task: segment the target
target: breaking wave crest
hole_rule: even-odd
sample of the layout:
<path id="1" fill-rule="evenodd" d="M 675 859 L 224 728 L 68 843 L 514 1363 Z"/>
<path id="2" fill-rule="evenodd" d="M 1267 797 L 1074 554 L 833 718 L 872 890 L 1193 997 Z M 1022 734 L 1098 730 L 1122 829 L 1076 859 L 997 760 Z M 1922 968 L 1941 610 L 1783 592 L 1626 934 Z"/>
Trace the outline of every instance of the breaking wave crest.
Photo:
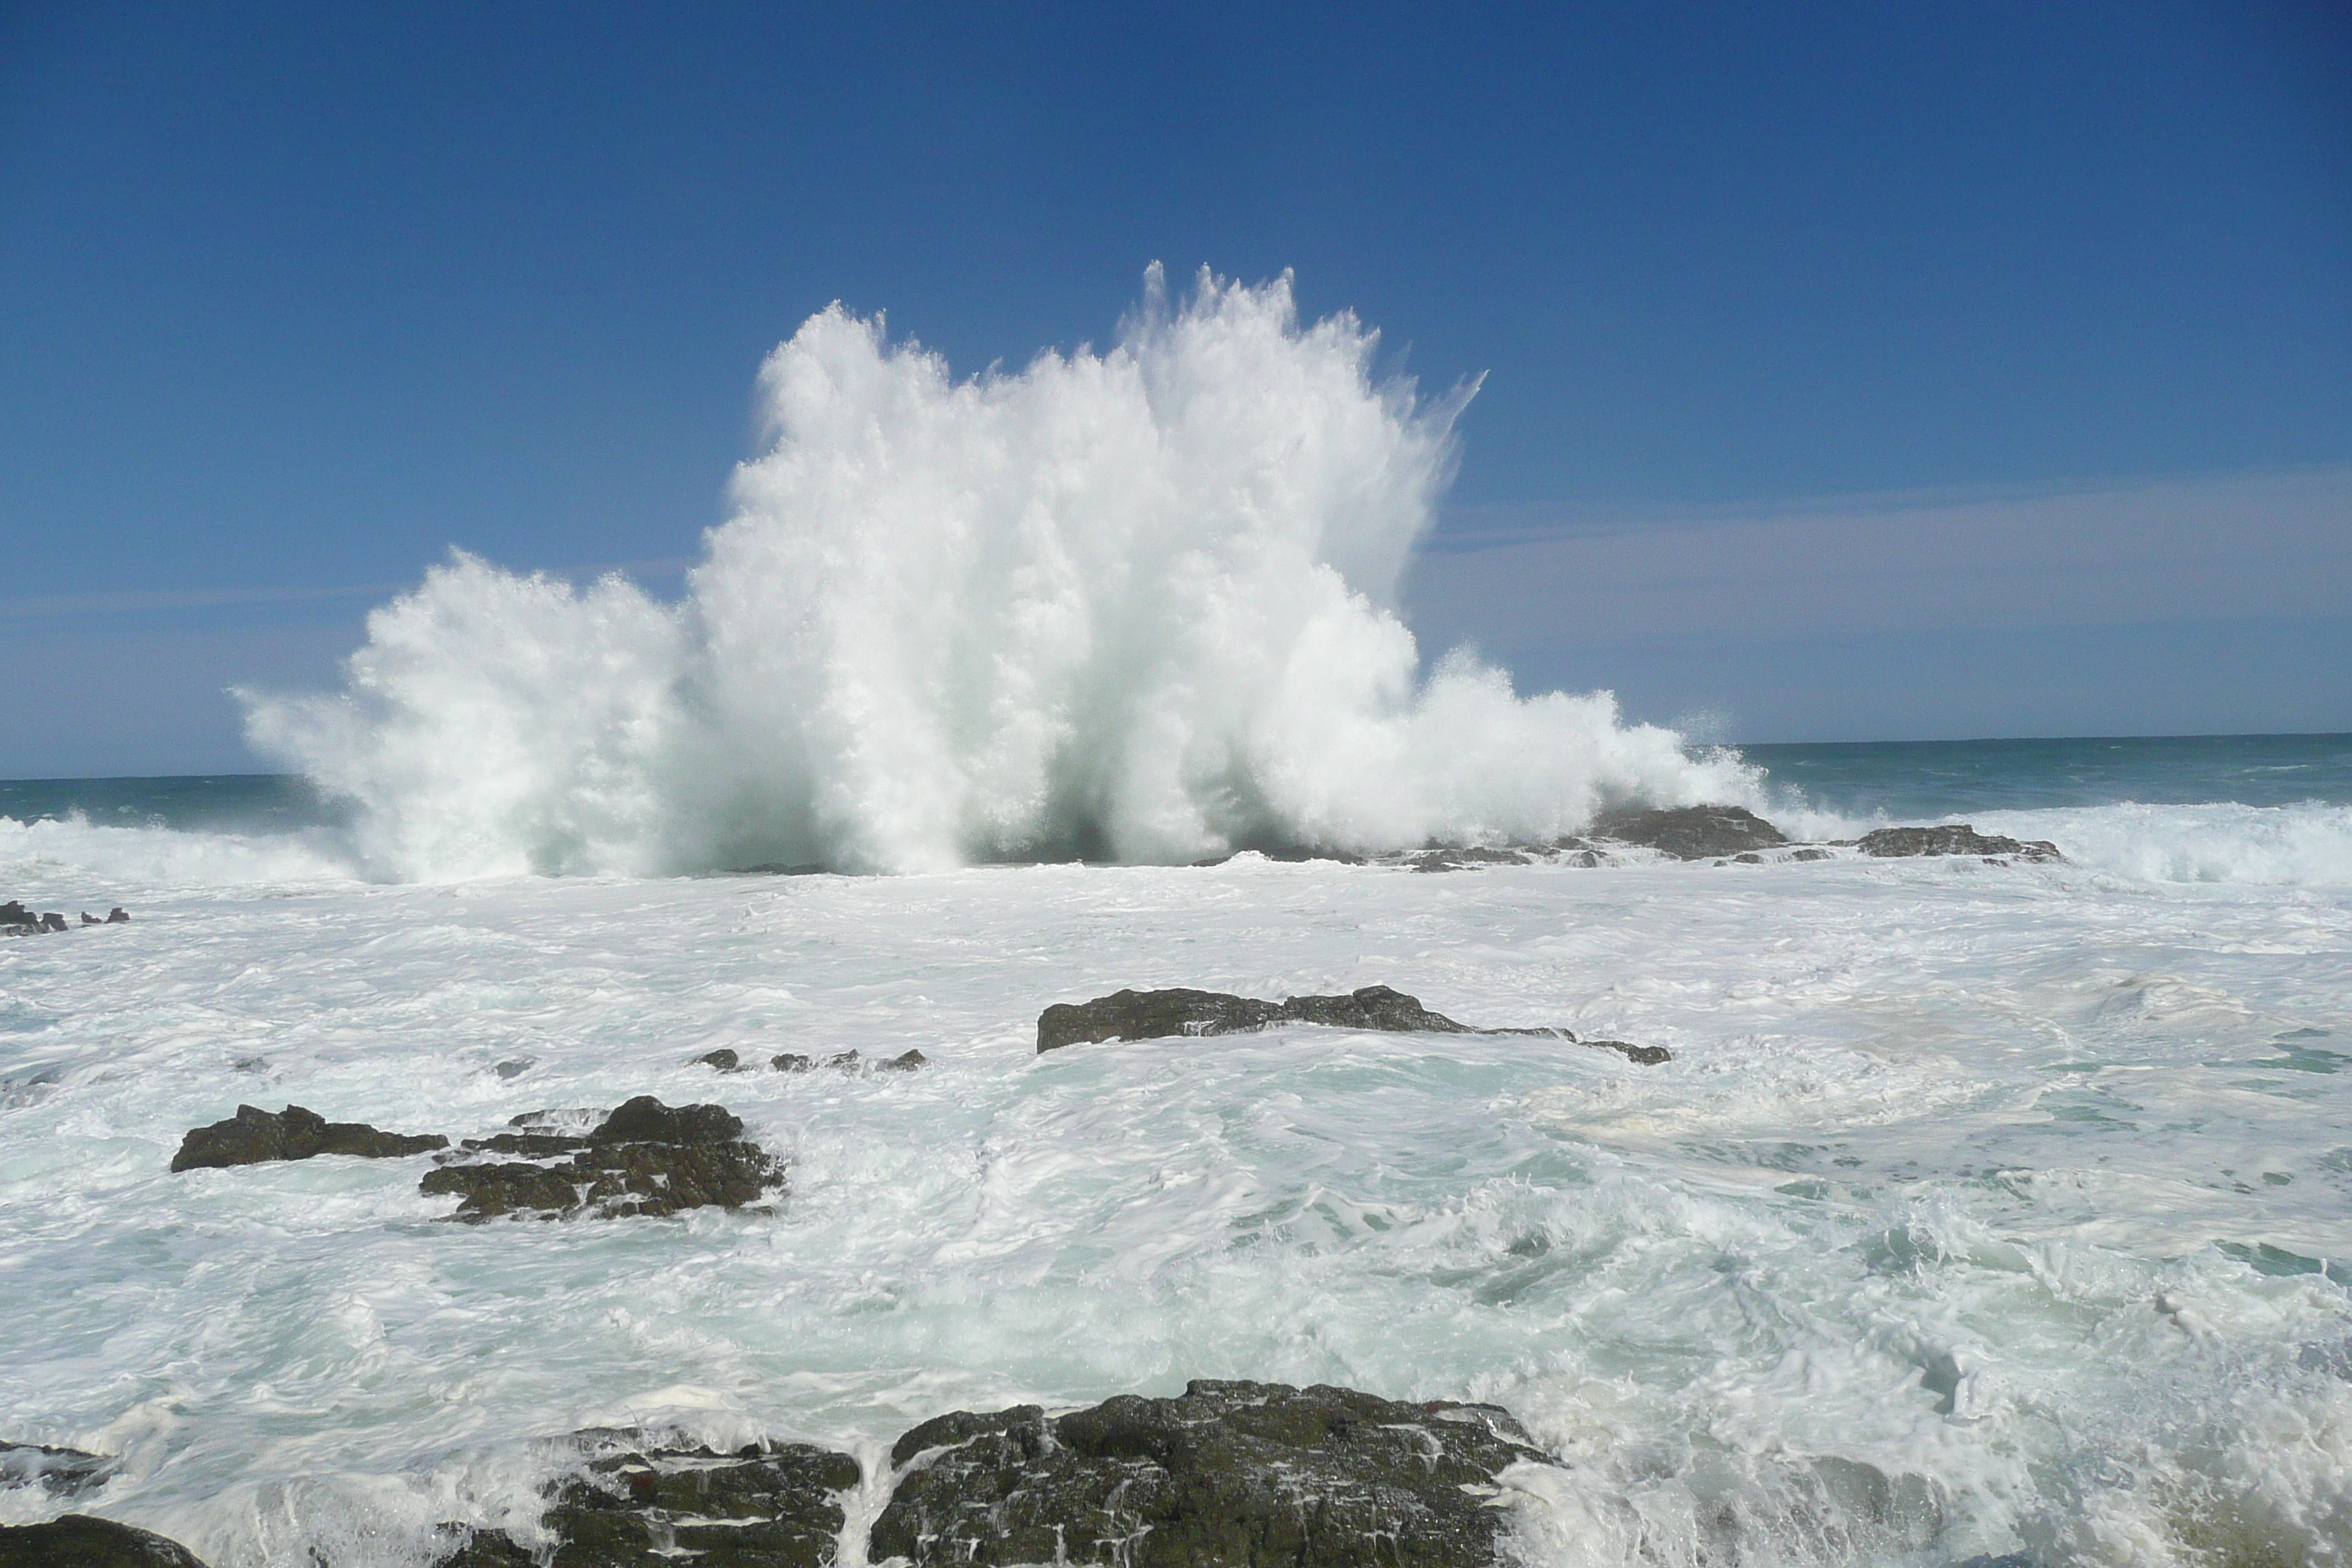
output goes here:
<path id="1" fill-rule="evenodd" d="M 247 699 L 253 741 L 361 805 L 356 842 L 372 873 L 422 880 L 525 872 L 660 873 L 765 861 L 892 872 L 1026 857 L 1178 862 L 1241 847 L 1406 847 L 1430 838 L 1538 837 L 1577 829 L 1605 802 L 1755 799 L 1758 775 L 1728 756 L 1692 755 L 1670 730 L 1623 724 L 1610 694 L 1517 696 L 1505 673 L 1456 650 L 1427 671 L 1391 598 L 1454 468 L 1455 418 L 1475 386 L 1433 401 L 1372 370 L 1377 336 L 1346 313 L 1302 327 L 1287 277 L 1257 288 L 1202 276 L 1193 296 L 1171 309 L 1155 267 L 1141 307 L 1107 352 L 1044 353 L 1024 370 L 958 381 L 941 358 L 833 306 L 774 351 L 759 380 L 770 445 L 735 476 L 732 518 L 711 532 L 682 603 L 661 603 L 616 575 L 583 588 L 457 555 L 376 614 L 340 695 Z"/>

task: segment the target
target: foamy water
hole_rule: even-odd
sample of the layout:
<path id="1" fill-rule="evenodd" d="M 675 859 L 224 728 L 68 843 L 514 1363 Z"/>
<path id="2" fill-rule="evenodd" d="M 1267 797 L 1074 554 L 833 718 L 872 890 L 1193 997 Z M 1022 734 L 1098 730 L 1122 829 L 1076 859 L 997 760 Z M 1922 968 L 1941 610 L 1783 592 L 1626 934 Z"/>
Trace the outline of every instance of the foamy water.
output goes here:
<path id="1" fill-rule="evenodd" d="M 0 1311 L 5 1436 L 96 1447 L 128 1461 L 95 1507 L 186 1540 L 218 1568 L 306 1561 L 423 1565 L 435 1522 L 526 1518 L 551 1437 L 596 1422 L 663 1420 L 715 1439 L 796 1435 L 865 1452 L 940 1410 L 1170 1392 L 1194 1375 L 1338 1382 L 1392 1396 L 1498 1399 L 1574 1465 L 1519 1513 L 1536 1563 L 1942 1563 L 2012 1550 L 2051 1563 L 2342 1562 L 2352 1526 L 2351 894 L 2129 879 L 2096 869 L 1930 862 L 1503 869 L 1448 876 L 1244 858 L 1213 869 L 1010 867 L 901 878 L 514 879 L 442 887 L 265 880 L 207 888 L 105 880 L 133 925 L 0 944 Z M 606 1105 L 642 1091 L 728 1104 L 792 1164 L 793 1194 L 778 1215 L 458 1228 L 415 1189 L 424 1163 L 346 1160 L 169 1175 L 179 1132 L 248 1101 L 463 1136 L 541 1107 Z M 1675 1049 L 1662 1068 L 1556 1042 L 1314 1032 L 1032 1052 L 1039 1009 L 1128 984 L 1195 984 L 1271 996 L 1375 983 L 1477 1024 L 1552 1023 Z M 716 1075 L 688 1058 L 722 1046 L 743 1053 L 922 1050 L 935 1064 L 917 1076 Z M 16 862 L 13 887 L 72 907 L 97 871 Z M 0 1492 L 16 1519 L 69 1506 Z"/>

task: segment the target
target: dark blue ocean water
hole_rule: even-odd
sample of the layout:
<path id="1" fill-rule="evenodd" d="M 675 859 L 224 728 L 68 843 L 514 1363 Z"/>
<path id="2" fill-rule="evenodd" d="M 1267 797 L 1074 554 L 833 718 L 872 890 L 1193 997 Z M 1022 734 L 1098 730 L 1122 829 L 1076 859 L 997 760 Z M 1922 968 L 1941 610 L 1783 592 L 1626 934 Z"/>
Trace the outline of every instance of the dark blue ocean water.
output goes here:
<path id="1" fill-rule="evenodd" d="M 1998 810 L 2040 810 L 2117 804 L 2182 805 L 2228 803 L 2264 807 L 2299 804 L 2352 805 L 2352 734 L 2335 734 L 2001 740 L 1745 746 L 1745 758 L 1767 769 L 1775 791 L 1796 789 L 1811 805 L 1852 816 L 1926 817 Z"/>
<path id="2" fill-rule="evenodd" d="M 2352 734 L 2007 740 L 1759 745 L 1740 748 L 1745 758 L 1767 769 L 1774 791 L 1798 791 L 1808 805 L 1855 817 L 1919 818 L 2000 810 L 2035 810 L 2134 802 L 2147 805 L 2238 804 L 2265 807 L 2307 802 L 2352 805 Z M 0 781 L 0 816 L 27 821 L 80 814 L 94 825 L 247 832 L 284 831 L 342 823 L 344 810 L 297 774 L 224 774 L 205 776 Z"/>

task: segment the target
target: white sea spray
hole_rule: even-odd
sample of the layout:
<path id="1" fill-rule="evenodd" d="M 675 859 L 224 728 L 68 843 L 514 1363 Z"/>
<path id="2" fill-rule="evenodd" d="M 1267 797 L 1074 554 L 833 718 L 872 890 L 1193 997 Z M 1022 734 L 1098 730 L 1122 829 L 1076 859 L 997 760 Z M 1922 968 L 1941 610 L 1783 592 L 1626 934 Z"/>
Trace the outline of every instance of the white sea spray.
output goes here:
<path id="1" fill-rule="evenodd" d="M 1175 863 L 1257 842 L 1393 849 L 1430 838 L 1542 838 L 1581 826 L 1604 800 L 1752 799 L 1756 776 L 1726 754 L 1691 755 L 1669 730 L 1623 723 L 1609 694 L 1517 696 L 1506 674 L 1459 650 L 1428 668 L 1392 603 L 1398 578 L 1454 470 L 1455 417 L 1472 388 L 1429 402 L 1404 378 L 1375 379 L 1376 336 L 1345 313 L 1302 326 L 1286 277 L 1257 289 L 1209 278 L 1173 308 L 1152 274 L 1146 301 L 1108 350 L 1043 354 L 1021 371 L 958 381 L 941 359 L 835 307 L 813 317 L 761 373 L 769 448 L 737 473 L 732 519 L 713 531 L 680 604 L 659 604 L 617 576 L 581 588 L 458 555 L 374 616 L 338 696 L 248 699 L 255 742 L 362 806 L 355 844 L 374 875 L 428 879 L 528 871 L 652 872 L 767 861 L 891 871 L 1055 855 Z"/>

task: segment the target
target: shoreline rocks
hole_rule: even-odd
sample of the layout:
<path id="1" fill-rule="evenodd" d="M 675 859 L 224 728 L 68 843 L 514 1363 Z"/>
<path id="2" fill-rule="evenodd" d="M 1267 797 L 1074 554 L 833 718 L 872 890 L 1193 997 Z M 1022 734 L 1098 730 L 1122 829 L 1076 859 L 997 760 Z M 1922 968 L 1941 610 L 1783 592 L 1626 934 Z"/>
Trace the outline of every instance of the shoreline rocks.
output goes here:
<path id="1" fill-rule="evenodd" d="M 2011 858 L 2032 863 L 2062 861 L 2064 858 L 2052 841 L 2022 841 L 2003 836 L 1978 834 L 1970 824 L 1948 824 L 1926 827 L 1892 827 L 1874 830 L 1853 843 L 1862 854 L 1875 858 L 1968 856 Z"/>
<path id="2" fill-rule="evenodd" d="M 1033 1405 L 982 1415 L 959 1411 L 921 1424 L 898 1439 L 890 1458 L 901 1479 L 871 1531 L 871 1556 L 903 1556 L 919 1568 L 952 1563 L 991 1568 L 1036 1563 L 1118 1563 L 1134 1568 L 1186 1568 L 1194 1563 L 1436 1568 L 1494 1563 L 1509 1521 L 1493 1504 L 1499 1473 L 1518 1463 L 1553 1464 L 1501 1407 L 1438 1402 L 1404 1405 L 1349 1389 L 1194 1379 L 1178 1398 L 1120 1397 L 1055 1418 Z"/>
<path id="3" fill-rule="evenodd" d="M 309 1159 L 323 1154 L 344 1154 L 365 1158 L 396 1158 L 447 1147 L 448 1140 L 440 1134 L 406 1135 L 388 1132 L 362 1123 L 331 1122 L 309 1109 L 290 1104 L 279 1114 L 241 1103 L 231 1119 L 188 1131 L 169 1168 L 173 1172 Z"/>
<path id="4" fill-rule="evenodd" d="M 710 1103 L 671 1108 L 649 1094 L 630 1100 L 583 1134 L 537 1130 L 549 1113 L 526 1113 L 509 1123 L 521 1131 L 464 1142 L 460 1151 L 422 1178 L 418 1190 L 427 1196 L 458 1194 L 462 1200 L 451 1218 L 478 1224 L 505 1215 L 544 1219 L 637 1215 L 661 1218 L 706 1205 L 738 1210 L 784 1186 L 784 1169 L 767 1151 L 742 1136 L 743 1122 L 723 1107 Z M 490 1153 L 518 1156 L 505 1161 L 486 1159 Z"/>
<path id="5" fill-rule="evenodd" d="M 866 1496 L 866 1561 L 901 1558 L 917 1568 L 1064 1563 L 1146 1568 L 1487 1568 L 1507 1559 L 1508 1472 L 1517 1466 L 1559 1467 L 1502 1406 L 1446 1401 L 1402 1402 L 1344 1387 L 1194 1379 L 1175 1397 L 1123 1395 L 1054 1416 L 1035 1405 L 940 1415 L 902 1433 L 888 1454 L 888 1474 L 868 1477 L 857 1458 L 807 1443 L 770 1440 L 723 1452 L 630 1429 L 575 1433 L 576 1462 L 543 1486 L 544 1512 L 521 1536 L 461 1522 L 440 1526 L 435 1568 L 669 1568 L 689 1557 L 702 1568 L 823 1568 L 856 1543 L 848 1500 Z M 204 1568 L 183 1546 L 141 1529 L 80 1514 L 0 1531 L 0 1563 L 39 1568 Z"/>
<path id="6" fill-rule="evenodd" d="M 1658 850 L 1680 860 L 1715 859 L 1785 845 L 1790 842 L 1779 828 L 1743 807 L 1733 805 L 1699 805 L 1677 808 L 1622 810 L 1604 814 L 1594 821 L 1592 837 Z"/>
<path id="7" fill-rule="evenodd" d="M 1377 984 L 1344 994 L 1290 997 L 1280 1003 L 1185 988 L 1146 991 L 1124 990 L 1081 1004 L 1058 1004 L 1046 1007 L 1038 1019 L 1036 1055 L 1078 1044 L 1177 1037 L 1201 1037 L 1259 1032 L 1294 1023 L 1370 1031 L 1546 1037 L 1618 1051 L 1642 1066 L 1672 1060 L 1667 1049 L 1610 1040 L 1580 1041 L 1572 1031 L 1557 1027 L 1475 1028 L 1423 1007 L 1417 998 Z"/>
<path id="8" fill-rule="evenodd" d="M 16 936 L 58 933 L 73 929 L 62 911 L 34 911 L 19 900 L 12 900 L 0 904 L 0 935 Z M 80 912 L 79 924 L 84 927 L 128 923 L 131 917 L 120 906 L 114 906 L 103 920 L 91 916 L 86 910 Z"/>
<path id="9" fill-rule="evenodd" d="M 722 1455 L 707 1448 L 664 1448 L 634 1441 L 635 1434 L 607 1434 L 625 1445 L 552 1485 L 541 1527 L 557 1539 L 551 1558 L 556 1568 L 659 1568 L 689 1558 L 703 1568 L 817 1568 L 831 1563 L 846 1519 L 838 1498 L 859 1485 L 863 1472 L 855 1458 L 803 1444 L 765 1442 Z M 523 1568 L 543 1559 L 501 1532 L 450 1527 L 460 1543 L 438 1568 Z"/>
<path id="10" fill-rule="evenodd" d="M 10 1568 L 205 1568 L 199 1559 L 175 1541 L 136 1527 L 83 1514 L 68 1514 L 47 1522 L 0 1528 L 0 1563 Z"/>

